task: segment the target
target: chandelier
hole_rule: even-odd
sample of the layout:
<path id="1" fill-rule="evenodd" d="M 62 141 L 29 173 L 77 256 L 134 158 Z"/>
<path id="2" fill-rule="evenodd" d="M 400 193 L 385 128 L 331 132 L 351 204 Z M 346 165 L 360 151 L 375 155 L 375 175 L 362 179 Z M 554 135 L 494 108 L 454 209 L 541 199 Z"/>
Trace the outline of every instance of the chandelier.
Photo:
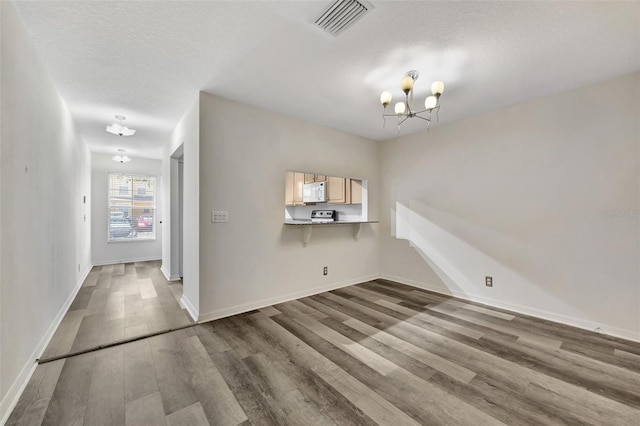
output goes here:
<path id="1" fill-rule="evenodd" d="M 444 90 L 444 83 L 441 81 L 436 81 L 432 83 L 431 88 L 432 95 L 426 98 L 424 104 L 424 109 L 416 110 L 413 105 L 414 82 L 418 79 L 419 73 L 415 69 L 407 72 L 401 81 L 401 88 L 405 95 L 405 100 L 395 104 L 394 109 L 395 114 L 386 114 L 386 108 L 391 102 L 392 98 L 392 94 L 388 91 L 383 92 L 380 97 L 380 101 L 383 107 L 383 128 L 386 124 L 386 117 L 391 117 L 396 116 L 398 119 L 398 129 L 408 118 L 419 118 L 429 122 L 430 126 L 432 112 L 435 110 L 437 119 L 440 106 L 439 99 Z"/>
<path id="2" fill-rule="evenodd" d="M 113 134 L 120 136 L 131 136 L 135 134 L 136 130 L 127 128 L 122 124 L 127 117 L 120 115 L 115 115 L 116 120 L 120 121 L 120 123 L 114 123 L 106 127 L 106 131 Z"/>

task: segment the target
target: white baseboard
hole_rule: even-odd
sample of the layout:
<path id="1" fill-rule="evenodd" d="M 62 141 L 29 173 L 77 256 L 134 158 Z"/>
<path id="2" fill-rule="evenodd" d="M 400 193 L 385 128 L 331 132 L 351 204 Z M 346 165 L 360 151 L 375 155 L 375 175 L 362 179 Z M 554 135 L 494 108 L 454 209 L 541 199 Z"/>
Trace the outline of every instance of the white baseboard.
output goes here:
<path id="1" fill-rule="evenodd" d="M 164 266 L 165 265 L 161 265 L 160 269 L 162 273 L 167 281 L 171 281 L 170 278 L 170 276 L 166 270 Z"/>
<path id="2" fill-rule="evenodd" d="M 180 301 L 184 306 L 189 314 L 193 320 L 193 321 L 198 322 L 198 316 L 199 314 L 198 309 L 196 309 L 190 300 L 186 297 L 184 293 L 183 293 L 181 297 Z"/>
<path id="3" fill-rule="evenodd" d="M 116 264 L 127 263 L 140 262 L 151 261 L 162 260 L 156 256 L 150 257 L 131 258 L 121 259 L 116 259 L 92 261 L 94 266 L 100 266 Z"/>
<path id="4" fill-rule="evenodd" d="M 179 280 L 182 278 L 178 275 L 175 275 L 171 276 L 165 268 L 163 264 L 160 269 L 163 274 L 164 275 L 166 280 L 170 282 Z"/>
<path id="5" fill-rule="evenodd" d="M 37 363 L 33 362 L 33 363 L 30 362 L 25 365 L 0 404 L 0 414 L 1 412 L 0 425 L 4 426 L 13 410 L 17 404 L 28 383 L 36 369 Z"/>
<path id="6" fill-rule="evenodd" d="M 392 275 L 382 274 L 379 278 L 388 280 L 445 295 L 453 296 L 462 299 L 483 304 L 494 307 L 513 311 L 514 312 L 539 318 L 595 332 L 594 330 L 599 329 L 599 333 L 632 341 L 640 342 L 640 335 L 632 330 L 625 329 L 553 312 L 509 302 L 461 292 L 449 289 L 448 292 L 444 292 L 442 287 L 438 287 L 425 283 Z"/>
<path id="7" fill-rule="evenodd" d="M 9 389 L 0 403 L 0 426 L 5 424 L 32 376 L 37 366 L 36 360 L 39 359 L 50 342 L 57 329 L 72 303 L 86 278 L 94 265 L 89 265 L 56 315 L 50 325 Z"/>
<path id="8" fill-rule="evenodd" d="M 297 299 L 310 296 L 332 290 L 377 279 L 380 277 L 377 273 L 373 275 L 365 276 L 345 281 L 321 286 L 260 300 L 249 302 L 231 307 L 217 310 L 204 314 L 200 318 L 199 322 L 202 323 L 238 314 Z"/>

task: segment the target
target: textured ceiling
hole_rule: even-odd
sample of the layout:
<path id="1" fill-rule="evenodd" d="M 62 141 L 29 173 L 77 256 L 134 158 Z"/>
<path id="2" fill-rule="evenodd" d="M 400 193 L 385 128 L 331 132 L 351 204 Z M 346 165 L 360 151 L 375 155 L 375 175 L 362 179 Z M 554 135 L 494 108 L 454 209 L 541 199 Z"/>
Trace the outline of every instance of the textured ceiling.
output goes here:
<path id="1" fill-rule="evenodd" d="M 397 137 L 393 117 L 383 130 L 379 95 L 385 89 L 400 97 L 399 81 L 406 71 L 416 68 L 421 73 L 416 85 L 417 102 L 422 102 L 433 80 L 444 80 L 446 89 L 441 100 L 440 122 L 447 122 L 640 70 L 640 2 L 460 2 L 370 1 L 375 8 L 337 38 L 324 33 L 312 24 L 330 1 L 181 1 L 129 2 L 97 1 L 19 1 L 15 3 L 29 33 L 92 151 L 113 153 L 123 147 L 133 156 L 159 158 L 173 128 L 201 90 L 377 140 Z M 125 125 L 139 130 L 134 137 L 120 138 L 103 131 L 117 113 L 129 117 Z M 423 130 L 426 122 L 411 120 L 401 127 L 401 134 Z"/>

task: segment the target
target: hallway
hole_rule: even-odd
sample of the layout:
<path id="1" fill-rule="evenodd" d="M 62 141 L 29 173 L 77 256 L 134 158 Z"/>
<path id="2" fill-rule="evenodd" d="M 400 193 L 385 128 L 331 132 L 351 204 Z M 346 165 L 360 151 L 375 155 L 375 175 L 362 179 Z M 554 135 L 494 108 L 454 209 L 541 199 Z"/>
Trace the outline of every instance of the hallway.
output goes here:
<path id="1" fill-rule="evenodd" d="M 182 284 L 174 282 L 168 283 L 160 270 L 160 261 L 149 261 L 132 263 L 98 266 L 94 267 L 90 272 L 40 360 L 42 362 L 72 353 L 77 353 L 179 328 L 193 323 L 186 310 L 182 309 L 179 300 L 182 294 Z"/>

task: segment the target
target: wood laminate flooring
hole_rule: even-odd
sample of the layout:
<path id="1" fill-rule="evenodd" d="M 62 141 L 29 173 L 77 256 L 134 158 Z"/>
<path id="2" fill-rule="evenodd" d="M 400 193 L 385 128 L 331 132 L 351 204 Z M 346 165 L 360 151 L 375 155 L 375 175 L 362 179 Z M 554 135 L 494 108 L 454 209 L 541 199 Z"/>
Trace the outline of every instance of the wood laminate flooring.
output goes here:
<path id="1" fill-rule="evenodd" d="M 9 421 L 9 425 L 111 424 L 116 425 L 376 425 L 640 425 L 640 344 L 601 335 L 380 280 L 349 287 L 105 349 L 39 365 Z"/>
<path id="2" fill-rule="evenodd" d="M 160 261 L 148 261 L 94 267 L 88 275 L 40 360 L 44 361 L 67 354 L 90 350 L 99 347 L 188 325 L 193 323 L 185 309 L 180 304 L 179 299 L 182 293 L 182 283 L 168 282 L 160 270 Z"/>

